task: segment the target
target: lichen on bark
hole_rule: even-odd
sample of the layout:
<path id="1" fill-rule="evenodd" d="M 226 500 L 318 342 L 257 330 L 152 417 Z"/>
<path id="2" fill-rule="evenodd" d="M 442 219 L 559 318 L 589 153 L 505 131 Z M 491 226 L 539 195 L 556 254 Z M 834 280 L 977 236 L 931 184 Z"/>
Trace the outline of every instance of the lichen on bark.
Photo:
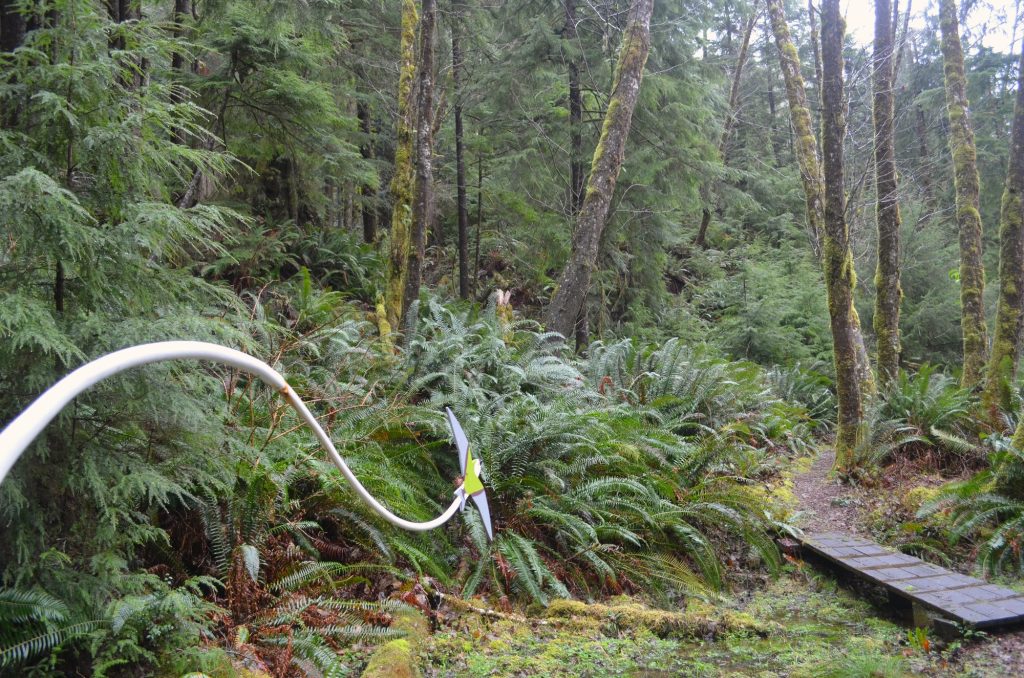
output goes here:
<path id="1" fill-rule="evenodd" d="M 412 94 L 416 71 L 415 55 L 416 29 L 418 22 L 418 14 L 415 0 L 403 0 L 400 49 L 401 57 L 397 103 L 397 126 L 394 171 L 391 186 L 393 205 L 385 275 L 384 309 L 388 328 L 395 328 L 400 326 L 408 273 L 408 258 L 412 246 L 414 177 L 413 154 L 413 107 Z"/>
<path id="2" fill-rule="evenodd" d="M 590 285 L 592 271 L 596 265 L 599 245 L 622 164 L 633 115 L 650 46 L 650 21 L 653 10 L 653 0 L 634 0 L 623 36 L 615 72 L 614 82 L 599 141 L 595 149 L 588 181 L 576 228 L 573 234 L 570 256 L 560 277 L 557 289 L 545 314 L 545 323 L 548 329 L 570 338 L 580 316 Z"/>
<path id="3" fill-rule="evenodd" d="M 1017 91 L 1011 133 L 1010 154 L 1001 203 L 999 234 L 1000 243 L 999 280 L 1000 287 L 991 356 L 989 361 L 983 403 L 992 425 L 998 427 L 1003 425 L 1000 409 L 1012 406 L 1011 390 L 1016 376 L 1024 315 L 1024 204 L 1021 199 L 1024 192 L 1024 43 L 1022 43 L 1018 66 Z"/>
<path id="4" fill-rule="evenodd" d="M 875 0 L 876 15 L 873 60 L 873 101 L 874 147 L 876 178 L 876 216 L 878 236 L 875 282 L 876 292 L 873 326 L 876 334 L 878 375 L 883 388 L 897 377 L 901 347 L 899 322 L 902 293 L 900 275 L 901 244 L 900 237 L 901 220 L 897 192 L 894 137 L 894 108 L 893 85 L 895 81 L 892 9 L 890 0 Z"/>
<path id="5" fill-rule="evenodd" d="M 824 162 L 824 222 L 822 259 L 833 339 L 838 408 L 836 440 L 836 468 L 843 472 L 854 465 L 853 453 L 862 434 L 863 422 L 862 392 L 857 363 L 857 336 L 853 304 L 854 270 L 848 227 L 845 217 L 846 199 L 844 187 L 843 142 L 846 131 L 842 51 L 845 26 L 839 10 L 839 0 L 822 0 L 822 59 L 823 71 L 822 94 L 822 127 Z"/>
<path id="6" fill-rule="evenodd" d="M 824 233 L 825 191 L 822 167 L 819 161 L 817 140 L 814 131 L 798 54 L 791 38 L 785 16 L 782 0 L 767 0 L 768 14 L 779 55 L 780 66 L 785 84 L 794 134 L 794 149 L 800 171 L 805 194 L 806 212 L 810 241 L 816 257 L 821 261 Z M 873 394 L 876 389 L 856 307 L 851 306 L 851 330 L 855 346 L 856 373 L 863 394 Z"/>
<path id="7" fill-rule="evenodd" d="M 980 184 L 976 161 L 976 149 L 973 130 L 970 120 L 963 52 L 958 25 L 958 14 L 955 0 L 940 0 L 941 49 L 943 58 L 947 112 L 949 123 L 949 145 L 953 163 L 956 200 L 956 216 L 959 233 L 961 301 L 961 323 L 963 342 L 963 368 L 961 385 L 966 388 L 975 388 L 981 385 L 987 356 L 987 332 L 983 301 L 985 278 L 982 256 L 982 224 L 979 211 Z"/>

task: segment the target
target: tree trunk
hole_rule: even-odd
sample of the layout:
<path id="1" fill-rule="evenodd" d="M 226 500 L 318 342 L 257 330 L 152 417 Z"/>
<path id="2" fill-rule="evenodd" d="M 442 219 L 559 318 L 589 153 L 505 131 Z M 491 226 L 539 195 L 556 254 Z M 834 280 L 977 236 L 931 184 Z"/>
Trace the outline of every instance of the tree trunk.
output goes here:
<path id="1" fill-rule="evenodd" d="M 822 245 L 823 263 L 834 346 L 838 415 L 836 445 L 836 466 L 840 469 L 850 468 L 854 462 L 852 455 L 860 434 L 863 422 L 862 396 L 857 365 L 858 339 L 853 316 L 854 266 L 845 214 L 845 197 L 843 159 L 843 143 L 846 131 L 842 51 L 845 26 L 840 13 L 839 0 L 823 0 L 822 5 L 822 120 L 824 160 L 824 228 Z"/>
<path id="2" fill-rule="evenodd" d="M 25 16 L 19 10 L 19 0 L 0 0 L 0 52 L 11 53 L 23 44 L 27 28 Z"/>
<path id="3" fill-rule="evenodd" d="M 893 11 L 890 0 L 875 0 L 875 29 L 873 63 L 873 118 L 875 138 L 876 201 L 876 216 L 878 232 L 875 311 L 873 323 L 877 341 L 879 382 L 884 388 L 897 377 L 901 347 L 899 323 L 902 294 L 900 279 L 901 246 L 900 237 L 900 213 L 898 204 L 894 138 L 894 101 L 893 92 L 894 78 Z"/>
<path id="4" fill-rule="evenodd" d="M 464 144 L 462 93 L 461 85 L 463 62 L 461 46 L 462 16 L 456 9 L 456 13 L 453 17 L 451 31 L 453 65 L 452 70 L 454 106 L 457 195 L 459 293 L 461 299 L 468 299 L 470 295 L 469 270 L 469 250 L 468 235 L 469 221 Z"/>
<path id="5" fill-rule="evenodd" d="M 920 219 L 917 229 L 928 219 L 931 213 L 935 208 L 935 199 L 931 172 L 927 170 L 930 158 L 927 142 L 927 127 L 924 112 L 920 104 L 915 104 L 915 132 L 918 138 L 919 171 L 922 181 L 926 215 Z"/>
<path id="6" fill-rule="evenodd" d="M 767 0 L 767 7 L 772 29 L 778 49 L 780 66 L 785 84 L 792 125 L 795 136 L 794 148 L 805 193 L 809 238 L 815 255 L 824 265 L 823 254 L 825 195 L 824 180 L 817 153 L 818 143 L 814 132 L 798 55 L 790 36 L 783 9 L 782 0 Z M 855 338 L 857 372 L 861 390 L 866 394 L 874 393 L 875 388 L 870 362 L 864 341 L 857 312 L 852 308 L 853 333 Z"/>
<path id="7" fill-rule="evenodd" d="M 414 127 L 412 92 L 416 74 L 415 50 L 418 15 L 415 0 L 403 0 L 400 49 L 401 55 L 399 83 L 397 102 L 397 123 L 394 171 L 391 186 L 393 202 L 390 237 L 386 265 L 386 277 L 384 297 L 380 306 L 385 313 L 387 318 L 381 318 L 378 310 L 379 329 L 383 336 L 399 326 L 405 308 L 404 299 L 408 274 L 408 259 L 412 247 L 414 175 L 413 158 Z"/>
<path id="8" fill-rule="evenodd" d="M 476 232 L 473 277 L 473 297 L 477 298 L 477 291 L 478 279 L 480 268 L 480 255 L 481 233 L 483 218 L 482 185 L 483 177 L 483 156 L 481 152 L 478 158 L 477 197 Z"/>
<path id="9" fill-rule="evenodd" d="M 360 190 L 362 195 L 361 210 L 363 241 L 367 244 L 375 244 L 377 239 L 377 203 L 375 199 L 375 191 L 373 187 L 367 184 L 362 186 Z M 373 129 L 369 105 L 360 101 L 357 105 L 357 114 L 364 139 L 360 149 L 361 157 L 367 161 L 372 161 L 375 156 L 373 137 Z"/>
<path id="10" fill-rule="evenodd" d="M 822 72 L 822 67 L 820 47 L 820 33 L 816 19 L 818 12 L 814 6 L 813 0 L 808 0 L 808 15 L 810 27 L 810 38 L 812 50 L 814 80 L 813 83 L 816 95 L 819 102 L 821 98 Z M 823 155 L 819 137 L 816 143 L 819 157 Z"/>
<path id="11" fill-rule="evenodd" d="M 1011 394 L 1017 370 L 1024 308 L 1024 205 L 1022 198 L 1024 194 L 1024 43 L 1023 41 L 1018 66 L 1017 90 L 1011 134 L 1010 154 L 1002 199 L 999 230 L 1000 246 L 999 278 L 1000 288 L 991 358 L 988 367 L 988 378 L 984 400 L 993 425 L 1000 426 L 999 407 L 1011 404 Z"/>
<path id="12" fill-rule="evenodd" d="M 727 113 L 719 146 L 719 153 L 722 159 L 723 166 L 728 166 L 727 149 L 727 144 L 736 120 L 739 100 L 741 77 L 747 58 L 751 36 L 759 12 L 758 5 L 758 0 L 755 0 L 750 10 L 750 14 L 745 25 L 739 52 L 737 56 L 730 91 Z"/>
<path id="13" fill-rule="evenodd" d="M 572 56 L 577 47 L 574 43 L 578 38 L 576 23 L 575 0 L 565 0 L 565 25 L 563 35 L 564 39 L 570 42 L 568 64 L 570 147 L 570 178 L 569 201 L 571 220 L 575 220 L 580 210 L 583 196 L 584 172 L 582 153 L 582 99 L 579 78 L 579 69 L 577 61 Z"/>
<path id="14" fill-rule="evenodd" d="M 752 32 L 758 13 L 757 0 L 751 8 L 751 13 L 746 23 L 733 74 L 727 111 L 718 147 L 719 154 L 723 167 L 728 167 L 727 144 L 735 123 L 739 99 L 739 91 L 743 69 L 746 62 Z M 700 189 L 700 194 L 703 204 L 701 221 L 698 232 L 694 240 L 694 246 L 701 248 L 705 247 L 706 236 L 712 217 L 711 207 L 716 198 L 714 192 L 708 183 L 703 183 Z"/>
<path id="15" fill-rule="evenodd" d="M 817 144 L 807 99 L 797 51 L 791 39 L 783 8 L 782 0 L 766 0 L 772 28 L 779 54 L 779 60 L 789 104 L 791 120 L 795 135 L 795 151 L 805 195 L 809 237 L 816 257 L 821 258 L 821 240 L 823 231 L 824 197 L 823 179 L 818 159 Z"/>
<path id="16" fill-rule="evenodd" d="M 959 33 L 955 0 L 940 0 L 940 16 L 947 110 L 949 122 L 949 144 L 953 162 L 960 253 L 961 319 L 963 342 L 963 369 L 961 385 L 966 388 L 977 388 L 982 381 L 987 351 L 987 332 L 983 301 L 985 278 L 982 257 L 982 226 L 979 209 L 980 189 L 973 129 L 970 121 L 963 53 Z"/>
<path id="17" fill-rule="evenodd" d="M 184 23 L 191 14 L 191 0 L 174 0 L 174 6 L 172 12 L 172 19 L 175 25 L 172 32 L 174 37 L 180 39 L 185 33 Z M 185 59 L 183 53 L 176 50 L 171 54 L 171 65 L 174 70 L 179 71 L 183 69 L 185 64 Z"/>
<path id="18" fill-rule="evenodd" d="M 401 315 L 403 319 L 409 307 L 419 296 L 425 252 L 426 239 L 434 220 L 433 171 L 432 163 L 434 71 L 434 38 L 436 18 L 436 0 L 423 0 L 419 32 L 419 55 L 417 67 L 416 97 L 417 101 L 415 152 L 416 156 L 413 213 L 412 218 L 412 240 L 408 256 L 408 271 Z"/>
<path id="19" fill-rule="evenodd" d="M 591 273 L 596 264 L 599 244 L 623 160 L 625 148 L 650 46 L 650 24 L 654 0 L 634 0 L 623 36 L 616 68 L 616 80 L 610 96 L 599 142 L 594 153 L 590 175 L 577 226 L 573 235 L 571 253 L 545 317 L 547 328 L 569 338 L 574 330 L 590 286 Z"/>
<path id="20" fill-rule="evenodd" d="M 25 17 L 18 9 L 18 0 L 0 0 L 0 53 L 11 53 L 23 44 L 27 30 L 27 23 Z M 9 110 L 0 111 L 0 126 L 7 128 L 15 128 L 18 123 L 18 110 L 21 105 L 11 105 Z M 8 82 L 12 85 L 16 83 L 13 78 Z"/>

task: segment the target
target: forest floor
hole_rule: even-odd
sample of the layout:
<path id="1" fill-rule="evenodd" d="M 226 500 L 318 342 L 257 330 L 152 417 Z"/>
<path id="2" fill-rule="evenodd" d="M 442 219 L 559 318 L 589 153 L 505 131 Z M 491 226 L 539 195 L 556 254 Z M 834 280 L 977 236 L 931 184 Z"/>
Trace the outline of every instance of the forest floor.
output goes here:
<path id="1" fill-rule="evenodd" d="M 822 449 L 808 470 L 792 475 L 792 490 L 798 512 L 796 525 L 807 531 L 837 531 L 879 539 L 868 529 L 873 525 L 897 522 L 892 517 L 905 509 L 906 498 L 921 488 L 933 488 L 944 482 L 941 478 L 912 463 L 892 466 L 880 473 L 882 480 L 875 487 L 841 484 L 829 475 L 835 459 L 833 449 Z M 1024 630 L 1011 630 L 984 634 L 972 642 L 935 643 L 938 660 L 912 667 L 912 673 L 927 675 L 998 676 L 1024 676 Z M 970 562 L 940 562 L 941 565 L 968 572 Z M 1021 589 L 1022 582 L 1001 582 Z M 913 655 L 908 646 L 904 654 Z"/>
<path id="2" fill-rule="evenodd" d="M 693 597 L 676 612 L 658 612 L 624 596 L 601 605 L 567 604 L 557 613 L 553 604 L 543 617 L 519 618 L 449 613 L 419 652 L 419 663 L 425 676 L 633 676 L 639 678 L 670 676 L 880 676 L 952 676 L 975 677 L 1024 675 L 1024 631 L 983 635 L 976 639 L 945 643 L 931 637 L 924 643 L 886 606 L 884 597 L 837 582 L 832 573 L 814 569 L 799 560 L 789 560 L 778 579 L 752 579 L 747 589 L 738 586 L 729 594 L 703 601 Z M 849 531 L 886 542 L 881 525 L 897 525 L 906 518 L 905 500 L 917 487 L 932 488 L 943 479 L 920 469 L 891 469 L 875 487 L 842 485 L 831 478 L 832 452 L 824 449 L 814 458 L 798 459 L 781 474 L 780 493 L 792 511 L 792 520 L 803 529 Z"/>

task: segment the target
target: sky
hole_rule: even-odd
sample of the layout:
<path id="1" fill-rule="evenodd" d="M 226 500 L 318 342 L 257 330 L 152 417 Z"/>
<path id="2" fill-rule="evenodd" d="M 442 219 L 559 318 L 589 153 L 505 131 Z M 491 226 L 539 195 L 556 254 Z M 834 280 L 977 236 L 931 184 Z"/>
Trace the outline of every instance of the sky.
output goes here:
<path id="1" fill-rule="evenodd" d="M 1015 22 L 1016 0 L 980 0 L 967 18 L 966 23 L 960 27 L 966 43 L 965 47 L 976 45 L 979 37 L 983 45 L 997 51 L 1006 53 L 1017 51 L 1011 47 Z M 874 25 L 874 3 L 870 0 L 843 0 L 842 7 L 845 12 L 848 31 L 856 43 L 869 46 L 873 41 Z M 937 2 L 933 0 L 911 0 L 912 5 L 911 27 L 920 29 L 926 26 L 923 17 L 926 12 L 933 15 L 937 14 Z M 907 0 L 900 0 L 901 9 L 906 6 Z"/>

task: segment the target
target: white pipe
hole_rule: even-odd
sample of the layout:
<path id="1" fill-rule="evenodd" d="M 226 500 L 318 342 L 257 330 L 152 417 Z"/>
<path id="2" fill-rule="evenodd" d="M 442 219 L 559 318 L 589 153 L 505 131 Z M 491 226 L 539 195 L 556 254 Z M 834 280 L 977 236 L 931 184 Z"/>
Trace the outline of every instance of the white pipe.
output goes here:
<path id="1" fill-rule="evenodd" d="M 140 365 L 178 359 L 206 360 L 226 364 L 258 377 L 286 398 L 306 424 L 310 426 L 330 458 L 364 501 L 389 522 L 406 530 L 425 531 L 438 527 L 448 521 L 458 509 L 461 502 L 458 489 L 455 499 L 448 509 L 435 519 L 425 522 L 411 522 L 395 515 L 373 497 L 351 471 L 324 430 L 302 401 L 281 375 L 268 365 L 254 357 L 236 350 L 210 343 L 191 341 L 168 341 L 141 345 L 117 351 L 79 367 L 41 395 L 0 433 L 0 483 L 26 448 L 63 407 L 85 390 L 110 376 Z"/>

